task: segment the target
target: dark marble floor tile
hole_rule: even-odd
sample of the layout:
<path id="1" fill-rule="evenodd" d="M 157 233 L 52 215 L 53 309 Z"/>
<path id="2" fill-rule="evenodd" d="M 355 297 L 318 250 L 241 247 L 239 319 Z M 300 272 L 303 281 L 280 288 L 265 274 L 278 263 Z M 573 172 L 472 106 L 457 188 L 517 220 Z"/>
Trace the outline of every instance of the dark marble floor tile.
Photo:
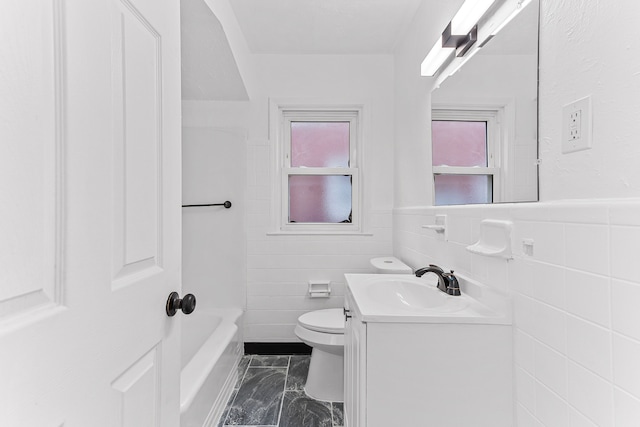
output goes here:
<path id="1" fill-rule="evenodd" d="M 344 426 L 344 404 L 341 402 L 332 402 L 332 408 L 333 426 L 335 427 L 339 427 Z"/>
<path id="2" fill-rule="evenodd" d="M 228 415 L 229 411 L 236 396 L 238 390 L 234 390 L 231 395 L 228 401 L 224 411 L 220 418 L 219 423 L 218 421 L 217 427 L 221 427 L 225 425 L 225 422 Z"/>
<path id="3" fill-rule="evenodd" d="M 317 401 L 308 397 L 304 392 L 298 391 L 286 391 L 285 393 L 279 427 L 332 427 L 331 407 L 331 403 Z"/>
<path id="4" fill-rule="evenodd" d="M 273 355 L 253 355 L 251 358 L 250 366 L 253 367 L 265 366 L 266 367 L 287 367 L 289 363 L 289 356 Z"/>
<path id="5" fill-rule="evenodd" d="M 247 355 L 242 357 L 238 365 L 237 371 L 238 373 L 238 380 L 235 385 L 234 387 L 236 390 L 239 388 L 250 361 L 251 357 L 250 355 Z"/>
<path id="6" fill-rule="evenodd" d="M 236 398 L 231 407 L 225 425 L 277 425 L 286 378 L 286 368 L 253 368 L 249 367 L 238 390 Z"/>
<path id="7" fill-rule="evenodd" d="M 304 390 L 304 385 L 305 385 L 309 368 L 310 358 L 308 355 L 300 356 L 291 356 L 286 387 L 286 390 L 295 390 L 300 391 Z"/>
<path id="8" fill-rule="evenodd" d="M 261 373 L 259 369 L 257 368 L 248 367 L 246 370 L 239 387 L 240 389 L 245 382 L 249 382 L 253 381 L 253 377 L 260 374 Z M 286 368 L 277 368 L 281 370 L 285 371 L 286 373 Z"/>

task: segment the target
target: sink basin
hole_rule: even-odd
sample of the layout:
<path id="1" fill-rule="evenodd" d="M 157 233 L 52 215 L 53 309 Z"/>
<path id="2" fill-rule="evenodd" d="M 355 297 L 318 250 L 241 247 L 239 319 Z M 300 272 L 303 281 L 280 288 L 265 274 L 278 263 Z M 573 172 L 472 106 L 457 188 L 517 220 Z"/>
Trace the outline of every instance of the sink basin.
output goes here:
<path id="1" fill-rule="evenodd" d="M 450 312 L 461 310 L 468 305 L 464 299 L 454 296 L 450 296 L 437 289 L 434 284 L 427 283 L 423 283 L 413 280 L 406 280 L 400 279 L 390 280 L 381 278 L 375 280 L 367 286 L 365 292 L 369 298 L 380 304 L 395 306 L 397 309 L 424 310 L 443 312 Z"/>
<path id="2" fill-rule="evenodd" d="M 353 274 L 349 273 L 344 275 L 347 282 L 346 293 L 347 301 L 353 301 L 348 308 L 363 322 L 398 323 L 413 323 L 452 324 L 456 323 L 473 324 L 511 324 L 510 307 L 508 296 L 461 275 L 456 275 L 460 281 L 462 293 L 460 296 L 451 296 L 437 289 L 438 277 L 434 274 L 425 275 L 419 278 L 409 274 Z"/>

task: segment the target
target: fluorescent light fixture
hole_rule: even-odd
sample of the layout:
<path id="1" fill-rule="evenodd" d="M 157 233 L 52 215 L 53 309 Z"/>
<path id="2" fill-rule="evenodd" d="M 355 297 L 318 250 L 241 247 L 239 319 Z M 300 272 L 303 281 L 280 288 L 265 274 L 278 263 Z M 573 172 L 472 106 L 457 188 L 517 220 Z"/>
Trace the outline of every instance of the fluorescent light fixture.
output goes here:
<path id="1" fill-rule="evenodd" d="M 421 65 L 421 75 L 431 77 L 435 75 L 442 66 L 457 49 L 459 49 L 458 56 L 463 56 L 475 42 L 477 38 L 477 23 L 493 4 L 497 0 L 465 0 L 465 1 L 443 33 L 442 38 L 438 39 L 429 53 L 425 58 Z M 518 0 L 521 2 L 531 0 Z"/>
<path id="2" fill-rule="evenodd" d="M 496 0 L 466 0 L 454 17 L 451 22 L 451 33 L 455 35 L 465 35 L 477 24 L 480 19 L 488 10 Z"/>
<path id="3" fill-rule="evenodd" d="M 447 48 L 443 48 L 442 45 L 441 38 L 438 39 L 429 53 L 422 62 L 421 67 L 421 75 L 430 77 L 434 76 L 439 69 L 453 53 L 456 49 Z"/>
<path id="4" fill-rule="evenodd" d="M 515 10 L 496 28 L 491 32 L 491 36 L 495 35 L 500 31 L 510 22 L 521 12 L 523 11 L 525 7 L 531 3 L 531 0 L 520 0 Z"/>
<path id="5" fill-rule="evenodd" d="M 477 49 L 472 50 L 461 58 L 456 66 L 450 71 L 449 76 L 453 75 L 462 68 L 464 64 L 468 61 L 476 54 L 480 51 L 480 48 L 475 48 Z"/>

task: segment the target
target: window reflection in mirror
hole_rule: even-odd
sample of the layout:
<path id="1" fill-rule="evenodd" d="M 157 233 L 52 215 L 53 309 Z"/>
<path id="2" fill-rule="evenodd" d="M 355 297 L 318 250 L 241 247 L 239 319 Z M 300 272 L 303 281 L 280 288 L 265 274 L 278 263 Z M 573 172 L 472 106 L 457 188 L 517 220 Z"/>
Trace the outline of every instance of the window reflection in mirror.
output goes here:
<path id="1" fill-rule="evenodd" d="M 533 201 L 538 199 L 537 134 L 538 34 L 538 0 L 531 3 L 456 72 L 445 80 L 432 94 L 432 146 L 434 199 L 435 205 Z M 481 153 L 484 144 L 484 163 L 472 164 L 466 160 Z M 481 139 L 483 125 L 485 141 Z"/>

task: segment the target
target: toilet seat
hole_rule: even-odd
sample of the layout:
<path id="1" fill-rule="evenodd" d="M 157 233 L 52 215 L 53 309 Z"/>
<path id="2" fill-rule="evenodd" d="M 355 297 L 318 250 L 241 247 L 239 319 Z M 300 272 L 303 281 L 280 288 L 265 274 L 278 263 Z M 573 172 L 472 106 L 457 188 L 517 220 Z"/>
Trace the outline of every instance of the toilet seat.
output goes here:
<path id="1" fill-rule="evenodd" d="M 315 348 L 319 348 L 324 351 L 336 354 L 342 354 L 344 349 L 344 334 L 335 334 L 313 331 L 300 325 L 296 325 L 294 332 L 298 338 L 311 347 Z"/>
<path id="2" fill-rule="evenodd" d="M 304 314 L 299 317 L 298 321 L 301 326 L 312 331 L 331 334 L 344 334 L 344 319 L 342 309 L 326 309 L 309 312 Z"/>

